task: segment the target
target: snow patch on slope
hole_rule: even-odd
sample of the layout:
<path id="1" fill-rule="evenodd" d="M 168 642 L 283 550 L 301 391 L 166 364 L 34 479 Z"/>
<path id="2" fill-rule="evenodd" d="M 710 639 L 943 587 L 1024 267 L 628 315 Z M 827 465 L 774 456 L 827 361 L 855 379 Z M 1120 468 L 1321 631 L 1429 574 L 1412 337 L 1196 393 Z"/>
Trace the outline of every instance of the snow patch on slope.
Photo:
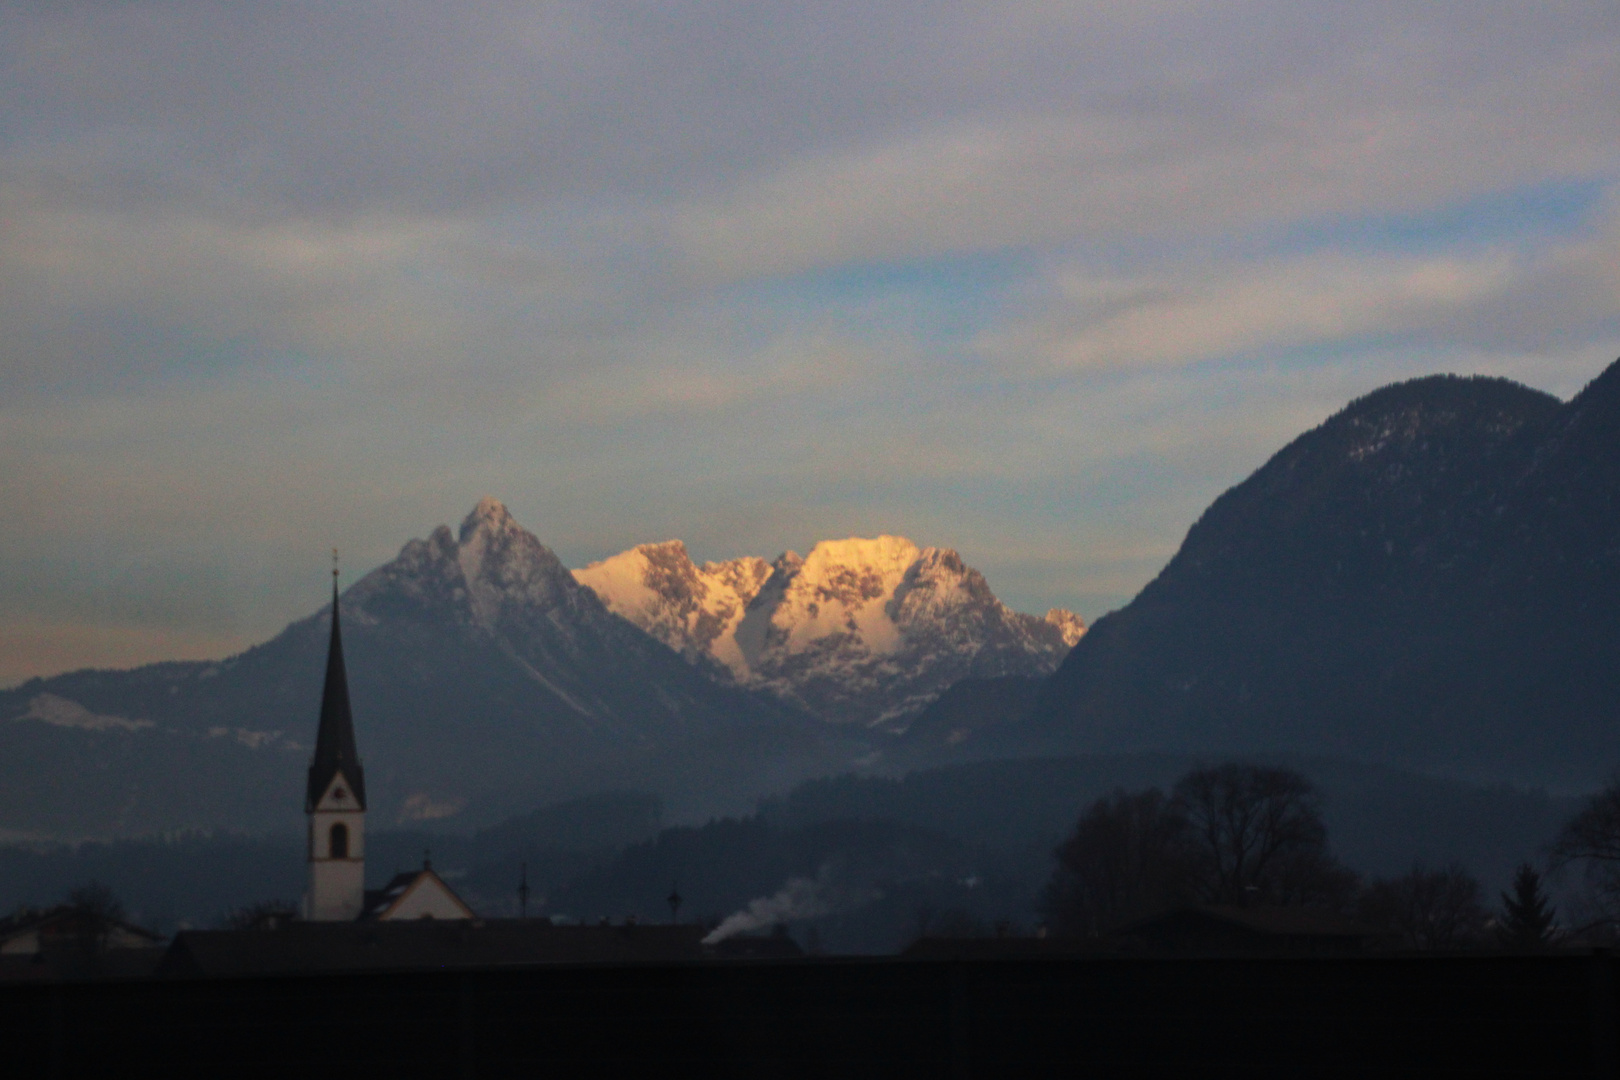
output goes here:
<path id="1" fill-rule="evenodd" d="M 123 716 L 96 714 L 77 702 L 51 693 L 42 693 L 31 699 L 27 710 L 15 718 L 19 721 L 33 720 L 60 727 L 81 729 L 100 732 L 114 730 L 136 731 L 156 726 L 152 720 L 130 719 Z"/>
<path id="2" fill-rule="evenodd" d="M 859 641 L 866 652 L 873 654 L 895 653 L 903 646 L 903 636 L 889 605 L 907 578 L 907 572 L 924 553 L 911 540 L 886 535 L 871 539 L 852 538 L 818 543 L 792 574 L 792 578 L 770 616 L 771 625 L 786 630 L 783 644 L 789 654 L 803 654 L 830 638 L 845 635 Z"/>

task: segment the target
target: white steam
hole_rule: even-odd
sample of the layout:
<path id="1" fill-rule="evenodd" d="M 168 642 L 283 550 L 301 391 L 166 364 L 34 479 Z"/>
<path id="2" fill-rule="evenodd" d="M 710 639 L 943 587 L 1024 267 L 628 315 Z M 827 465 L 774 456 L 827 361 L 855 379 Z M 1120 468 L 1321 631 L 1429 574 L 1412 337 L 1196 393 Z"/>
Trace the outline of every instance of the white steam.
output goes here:
<path id="1" fill-rule="evenodd" d="M 857 896 L 831 886 L 831 865 L 823 865 L 814 879 L 803 877 L 792 878 L 774 895 L 754 899 L 743 909 L 729 916 L 702 940 L 704 945 L 712 945 L 737 935 L 765 929 L 797 919 L 809 919 L 829 914 L 841 907 L 853 906 L 875 897 L 872 892 L 864 892 Z"/>

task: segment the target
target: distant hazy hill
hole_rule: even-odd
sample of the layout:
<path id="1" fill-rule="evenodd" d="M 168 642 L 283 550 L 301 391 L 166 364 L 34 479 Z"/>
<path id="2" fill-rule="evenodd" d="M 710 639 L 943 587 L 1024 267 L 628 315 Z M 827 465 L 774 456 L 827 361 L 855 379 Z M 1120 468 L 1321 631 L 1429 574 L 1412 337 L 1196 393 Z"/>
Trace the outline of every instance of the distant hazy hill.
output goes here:
<path id="1" fill-rule="evenodd" d="M 1258 750 L 1331 753 L 1474 776 L 1577 786 L 1591 784 L 1620 765 L 1620 365 L 1609 369 L 1568 404 L 1504 380 L 1434 376 L 1370 393 L 1293 443 L 1206 510 L 1168 566 L 1129 606 L 1097 621 L 1045 687 L 1029 721 L 1001 740 L 1002 750 L 1113 751 L 1147 747 L 1220 754 Z"/>

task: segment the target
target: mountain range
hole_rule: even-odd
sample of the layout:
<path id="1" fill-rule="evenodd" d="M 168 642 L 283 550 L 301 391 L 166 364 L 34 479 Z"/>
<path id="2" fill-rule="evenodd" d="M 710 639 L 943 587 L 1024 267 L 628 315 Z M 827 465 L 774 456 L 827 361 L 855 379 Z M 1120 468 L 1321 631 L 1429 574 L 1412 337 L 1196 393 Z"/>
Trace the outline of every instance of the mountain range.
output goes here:
<path id="1" fill-rule="evenodd" d="M 819 545 L 808 559 L 742 560 L 696 568 L 679 544 L 638 548 L 574 574 L 495 499 L 483 499 L 454 533 L 443 525 L 349 587 L 341 598 L 351 691 L 374 810 L 391 823 L 485 824 L 544 802 L 625 786 L 657 791 L 675 815 L 737 810 L 804 777 L 846 768 L 872 751 L 862 720 L 902 720 L 962 674 L 978 670 L 1050 672 L 1080 625 L 1066 614 L 1047 621 L 1010 613 L 956 554 L 894 538 Z M 129 835 L 185 828 L 274 828 L 297 819 L 296 778 L 307 760 L 331 616 L 329 606 L 243 654 L 215 663 L 168 663 L 126 671 L 84 671 L 30 682 L 0 695 L 0 829 L 15 836 Z M 729 628 L 707 633 L 729 602 L 738 606 Z M 727 645 L 749 666 L 727 667 Z M 638 595 L 626 567 L 639 569 Z"/>
<path id="2" fill-rule="evenodd" d="M 1501 379 L 1435 376 L 1370 393 L 1292 442 L 1207 509 L 1163 571 L 1129 604 L 1086 630 L 1068 613 L 1011 613 L 956 553 L 890 537 L 822 542 L 808 554 L 696 564 L 679 542 L 644 545 L 572 572 L 492 498 L 482 501 L 454 533 L 442 526 L 354 584 L 342 597 L 357 725 L 376 812 L 396 824 L 476 827 L 549 801 L 631 786 L 658 794 L 675 819 L 740 809 L 807 776 L 980 758 L 1163 752 L 1204 757 L 1283 753 L 1375 762 L 1474 780 L 1590 790 L 1620 762 L 1620 364 L 1567 402 Z M 330 611 L 324 609 L 229 660 L 71 673 L 0 692 L 0 828 L 18 836 L 126 835 L 189 827 L 266 828 L 297 823 L 297 777 L 307 758 Z"/>
<path id="3" fill-rule="evenodd" d="M 1084 623 L 1070 611 L 1052 608 L 1043 618 L 1015 612 L 995 598 L 983 576 L 952 550 L 919 546 L 902 537 L 886 536 L 819 542 L 806 557 L 790 551 L 770 563 L 756 556 L 695 565 L 680 540 L 639 546 L 574 572 L 611 609 L 724 681 L 765 690 L 828 720 L 899 729 L 940 692 L 965 677 L 1049 674 L 1085 632 Z"/>

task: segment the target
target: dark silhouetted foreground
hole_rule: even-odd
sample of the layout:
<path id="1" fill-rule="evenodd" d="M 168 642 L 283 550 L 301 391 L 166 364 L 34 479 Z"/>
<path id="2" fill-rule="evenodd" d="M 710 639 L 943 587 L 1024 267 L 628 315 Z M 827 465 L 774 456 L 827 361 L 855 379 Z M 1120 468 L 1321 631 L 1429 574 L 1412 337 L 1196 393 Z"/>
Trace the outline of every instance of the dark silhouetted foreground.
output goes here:
<path id="1" fill-rule="evenodd" d="M 932 959 L 758 961 L 528 967 L 244 978 L 185 978 L 0 986 L 0 1035 L 6 1040 L 8 1075 L 78 1077 L 117 1075 L 471 1077 L 608 1075 L 998 1077 L 1029 1075 L 1160 1076 L 1615 1076 L 1615 960 L 1605 953 L 1367 957 L 1139 959 L 1089 957 L 1024 941 L 1016 951 Z"/>

